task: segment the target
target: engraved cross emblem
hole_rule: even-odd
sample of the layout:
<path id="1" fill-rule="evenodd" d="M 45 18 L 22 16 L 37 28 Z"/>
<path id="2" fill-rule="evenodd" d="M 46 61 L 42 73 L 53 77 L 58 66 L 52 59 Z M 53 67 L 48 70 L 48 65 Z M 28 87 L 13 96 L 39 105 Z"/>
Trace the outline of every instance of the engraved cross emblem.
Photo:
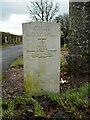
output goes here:
<path id="1" fill-rule="evenodd" d="M 45 38 L 41 38 L 39 39 L 38 40 L 38 45 L 37 50 L 27 50 L 27 52 L 32 52 L 31 56 L 34 58 L 39 57 L 37 58 L 41 58 L 52 57 L 53 56 L 53 52 L 56 52 L 58 50 L 48 50 L 46 46 L 46 39 Z"/>

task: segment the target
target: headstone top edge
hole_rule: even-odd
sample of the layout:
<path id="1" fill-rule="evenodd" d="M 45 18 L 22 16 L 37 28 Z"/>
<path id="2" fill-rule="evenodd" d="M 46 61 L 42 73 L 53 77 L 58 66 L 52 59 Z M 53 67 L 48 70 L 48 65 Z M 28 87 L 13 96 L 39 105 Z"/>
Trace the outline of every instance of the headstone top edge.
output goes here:
<path id="1" fill-rule="evenodd" d="M 34 24 L 36 23 L 41 24 L 39 23 L 46 24 L 59 24 L 61 23 L 51 22 L 41 22 L 35 21 L 37 22 L 30 22 L 22 23 L 22 25 L 27 24 Z"/>

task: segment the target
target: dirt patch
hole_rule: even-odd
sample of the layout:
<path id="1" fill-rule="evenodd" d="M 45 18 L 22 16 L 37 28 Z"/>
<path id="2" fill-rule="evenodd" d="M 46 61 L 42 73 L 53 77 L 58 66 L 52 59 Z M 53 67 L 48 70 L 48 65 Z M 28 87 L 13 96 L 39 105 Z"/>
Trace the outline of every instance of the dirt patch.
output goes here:
<path id="1" fill-rule="evenodd" d="M 14 97 L 14 99 L 17 95 L 18 96 L 22 95 L 24 91 L 24 86 L 23 88 L 24 83 L 23 85 L 24 79 L 23 68 L 22 68 L 16 67 L 18 68 L 10 68 L 6 73 L 5 72 L 3 76 L 4 76 L 2 80 L 2 96 L 5 98 Z"/>
<path id="2" fill-rule="evenodd" d="M 86 83 L 90 82 L 90 75 L 86 74 L 82 73 L 84 74 L 71 75 L 65 74 L 63 73 L 65 72 L 61 71 L 60 80 L 60 92 L 64 92 L 68 90 L 69 89 L 78 88 L 82 86 Z"/>

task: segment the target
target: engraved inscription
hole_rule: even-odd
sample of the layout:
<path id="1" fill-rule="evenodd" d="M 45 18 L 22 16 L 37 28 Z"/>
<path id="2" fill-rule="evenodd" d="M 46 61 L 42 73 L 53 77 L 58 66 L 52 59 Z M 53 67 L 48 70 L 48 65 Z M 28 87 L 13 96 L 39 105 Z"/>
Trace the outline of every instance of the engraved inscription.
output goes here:
<path id="1" fill-rule="evenodd" d="M 32 52 L 31 56 L 34 58 L 39 57 L 37 58 L 41 58 L 52 57 L 53 56 L 53 52 L 56 52 L 58 50 L 47 50 L 46 43 L 46 39 L 44 38 L 39 38 L 38 41 L 38 45 L 37 50 L 27 50 L 27 52 Z"/>

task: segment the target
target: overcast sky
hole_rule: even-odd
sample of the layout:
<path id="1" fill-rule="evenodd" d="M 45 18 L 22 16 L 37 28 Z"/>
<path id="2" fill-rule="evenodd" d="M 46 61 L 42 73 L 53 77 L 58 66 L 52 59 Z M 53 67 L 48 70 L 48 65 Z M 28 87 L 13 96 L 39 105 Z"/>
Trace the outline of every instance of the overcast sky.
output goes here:
<path id="1" fill-rule="evenodd" d="M 21 35 L 22 33 L 22 23 L 29 21 L 30 21 L 29 11 L 28 10 L 27 5 L 31 4 L 30 3 L 30 1 L 34 1 L 32 0 L 0 0 L 0 31 L 9 32 L 14 34 Z M 60 2 L 60 10 L 59 14 L 61 14 L 68 13 L 69 9 L 69 5 L 68 0 L 54 0 L 56 3 L 57 1 Z"/>

